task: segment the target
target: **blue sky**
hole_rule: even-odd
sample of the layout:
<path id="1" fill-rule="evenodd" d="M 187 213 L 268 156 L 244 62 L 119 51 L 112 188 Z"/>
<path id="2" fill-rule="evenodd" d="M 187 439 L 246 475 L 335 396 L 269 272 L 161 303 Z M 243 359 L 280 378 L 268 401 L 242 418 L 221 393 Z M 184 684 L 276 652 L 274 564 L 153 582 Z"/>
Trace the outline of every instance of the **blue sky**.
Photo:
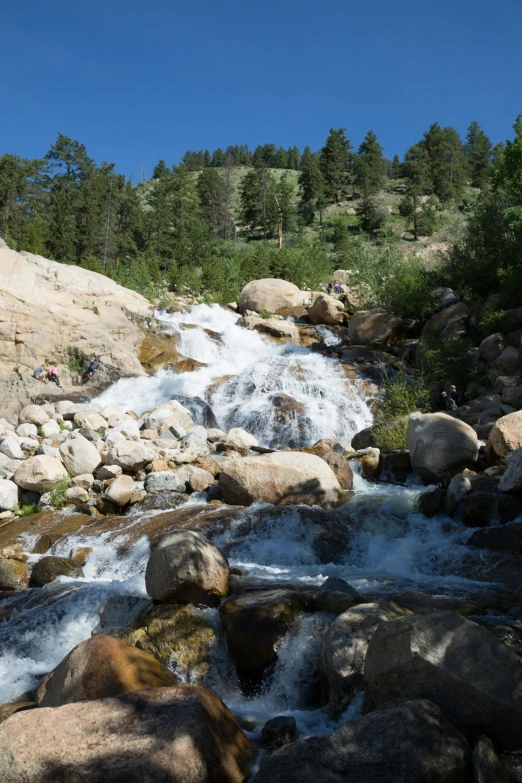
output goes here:
<path id="1" fill-rule="evenodd" d="M 190 0 L 182 3 L 177 0 L 89 0 L 74 4 L 67 0 L 29 0 L 24 3 L 3 3 L 0 9 L 0 153 L 15 152 L 26 157 L 43 156 L 60 131 L 83 142 L 92 158 L 116 162 L 118 170 L 138 180 L 143 165 L 148 176 L 159 157 L 176 164 L 185 150 L 246 143 L 252 148 L 263 142 L 319 149 L 330 127 L 346 127 L 348 137 L 356 147 L 368 129 L 375 130 L 388 156 L 405 151 L 434 121 L 456 127 L 464 136 L 470 121 L 477 118 L 494 142 L 512 137 L 511 128 L 516 115 L 522 111 L 522 0 L 438 0 L 437 4 L 413 0 L 358 2 L 341 0 L 319 3 L 308 0 Z"/>

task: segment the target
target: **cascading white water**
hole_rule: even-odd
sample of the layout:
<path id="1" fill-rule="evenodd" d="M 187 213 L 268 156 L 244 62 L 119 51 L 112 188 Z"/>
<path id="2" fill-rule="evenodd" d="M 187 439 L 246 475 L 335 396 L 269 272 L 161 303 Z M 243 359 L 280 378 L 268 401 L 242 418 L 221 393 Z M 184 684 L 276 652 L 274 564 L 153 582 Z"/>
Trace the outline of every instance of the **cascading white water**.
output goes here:
<path id="1" fill-rule="evenodd" d="M 207 365 L 192 373 L 174 374 L 160 370 L 155 376 L 120 380 L 97 399 L 100 404 L 116 404 L 141 414 L 175 395 L 203 398 L 211 403 L 219 427 L 243 426 L 267 446 L 306 445 L 326 436 L 350 440 L 354 433 L 371 423 L 372 418 L 359 385 L 347 382 L 337 362 L 297 346 L 281 345 L 236 325 L 237 316 L 221 307 L 200 305 L 185 313 L 157 314 L 165 329 L 179 335 L 178 351 Z M 299 585 L 321 584 L 329 575 L 343 577 L 363 593 L 381 594 L 414 587 L 435 591 L 464 591 L 475 584 L 457 574 L 460 561 L 469 552 L 464 544 L 470 531 L 443 516 L 429 520 L 415 512 L 414 502 L 422 488 L 374 485 L 356 475 L 353 495 L 339 524 L 348 533 L 344 550 L 335 552 L 334 563 L 318 556 L 316 541 L 323 531 L 317 521 L 293 508 L 275 510 L 258 506 L 251 507 L 212 540 L 226 551 L 231 564 L 245 568 L 250 576 Z M 62 579 L 59 585 L 12 595 L 0 604 L 0 648 L 0 704 L 35 686 L 42 675 L 56 665 L 76 644 L 88 637 L 98 621 L 98 606 L 108 595 L 145 595 L 144 573 L 149 551 L 149 541 L 143 536 L 121 553 L 119 544 L 140 517 L 127 518 L 119 535 L 68 536 L 52 553 L 67 556 L 77 547 L 91 547 L 81 580 Z M 209 684 L 233 710 L 260 723 L 275 714 L 294 714 L 303 736 L 331 731 L 336 727 L 323 710 L 310 710 L 303 700 L 302 684 L 314 675 L 320 642 L 331 617 L 320 614 L 302 616 L 280 644 L 279 658 L 263 694 L 247 701 L 242 695 L 224 645 L 216 652 L 214 669 Z M 357 700 L 340 721 L 356 716 L 361 704 Z M 333 345 L 337 338 L 325 328 L 324 337 Z M 218 624 L 217 610 L 206 610 Z M 291 413 L 284 419 L 285 403 Z"/>
<path id="2" fill-rule="evenodd" d="M 298 446 L 310 445 L 321 437 L 334 437 L 350 441 L 354 434 L 370 424 L 372 419 L 363 394 L 356 384 L 347 383 L 337 362 L 307 349 L 292 345 L 281 345 L 255 332 L 236 325 L 239 316 L 216 305 L 198 305 L 188 312 L 169 314 L 160 312 L 156 314 L 166 330 L 179 335 L 179 353 L 208 365 L 193 372 L 176 374 L 160 370 L 153 378 L 122 379 L 98 398 L 100 404 L 116 404 L 139 413 L 149 410 L 176 395 L 201 398 L 210 402 L 219 427 L 227 430 L 235 426 L 243 427 L 256 436 L 261 444 L 272 447 L 287 445 Z M 210 397 L 217 379 L 227 378 Z M 188 329 L 184 324 L 197 327 Z"/>

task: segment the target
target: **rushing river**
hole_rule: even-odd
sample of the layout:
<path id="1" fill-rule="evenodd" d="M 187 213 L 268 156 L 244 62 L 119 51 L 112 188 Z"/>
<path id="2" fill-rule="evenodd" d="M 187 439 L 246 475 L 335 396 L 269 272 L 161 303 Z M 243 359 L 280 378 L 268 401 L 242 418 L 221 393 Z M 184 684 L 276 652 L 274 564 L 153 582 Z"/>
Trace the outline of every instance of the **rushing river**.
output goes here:
<path id="1" fill-rule="evenodd" d="M 189 312 L 157 315 L 165 330 L 178 335 L 178 351 L 206 365 L 197 371 L 177 375 L 160 370 L 155 376 L 120 380 L 97 400 L 101 405 L 113 404 L 142 413 L 177 395 L 209 401 L 218 426 L 224 430 L 240 425 L 255 435 L 263 446 L 278 447 L 293 441 L 304 447 L 326 436 L 348 440 L 373 420 L 361 385 L 347 381 L 337 362 L 304 348 L 280 344 L 236 325 L 237 316 L 219 307 L 199 305 Z M 414 485 L 405 487 L 369 483 L 357 474 L 349 506 L 352 531 L 349 548 L 330 563 L 319 562 L 313 543 L 317 531 L 313 521 L 304 519 L 295 508 L 265 512 L 263 525 L 252 525 L 247 535 L 236 537 L 233 530 L 224 530 L 213 540 L 226 550 L 231 564 L 245 569 L 250 576 L 299 585 L 319 585 L 329 576 L 341 576 L 363 593 L 385 595 L 394 591 L 423 590 L 432 594 L 462 592 L 479 586 L 459 574 L 458 564 L 469 555 L 465 543 L 470 530 L 443 516 L 428 519 L 415 511 L 415 502 L 424 488 Z M 56 665 L 76 644 L 89 637 L 98 620 L 98 606 L 108 595 L 145 595 L 144 573 L 149 551 L 147 538 L 139 538 L 124 554 L 118 553 L 119 543 L 106 534 L 95 537 L 70 536 L 52 553 L 66 556 L 77 546 L 92 547 L 82 580 L 62 580 L 59 585 L 15 594 L 1 604 L 10 611 L 0 625 L 0 704 L 34 687 L 43 674 Z M 259 723 L 276 714 L 294 714 L 303 736 L 328 732 L 336 727 L 323 710 L 306 707 L 302 686 L 316 669 L 319 645 L 332 618 L 319 613 L 303 615 L 280 645 L 278 662 L 263 695 L 248 700 L 242 695 L 224 644 L 217 650 L 212 678 L 208 683 L 234 712 L 255 718 Z M 281 430 L 273 400 L 280 394 L 292 396 L 302 413 Z M 341 722 L 356 714 L 361 705 L 357 699 Z M 136 511 L 124 521 L 131 529 L 140 515 Z M 336 336 L 324 328 L 323 337 L 333 345 Z M 210 609 L 204 611 L 219 626 L 218 612 Z M 254 508 L 244 512 L 245 519 L 259 511 Z"/>

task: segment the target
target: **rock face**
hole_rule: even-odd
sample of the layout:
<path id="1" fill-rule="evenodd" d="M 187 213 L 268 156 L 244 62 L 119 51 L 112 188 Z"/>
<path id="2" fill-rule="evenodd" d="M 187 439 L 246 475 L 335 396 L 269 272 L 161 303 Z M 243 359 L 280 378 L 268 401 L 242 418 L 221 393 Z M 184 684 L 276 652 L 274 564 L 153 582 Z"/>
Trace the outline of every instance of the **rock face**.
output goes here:
<path id="1" fill-rule="evenodd" d="M 308 310 L 308 315 L 311 323 L 315 325 L 321 324 L 328 325 L 335 325 L 344 323 L 344 306 L 339 300 L 325 294 L 319 294 Z"/>
<path id="2" fill-rule="evenodd" d="M 401 324 L 401 320 L 397 315 L 391 314 L 379 309 L 367 311 L 360 311 L 356 313 L 351 317 L 348 328 L 348 336 L 351 343 L 357 345 L 382 347 L 389 344 L 392 340 L 394 333 Z"/>
<path id="3" fill-rule="evenodd" d="M 301 452 L 276 452 L 271 454 L 228 461 L 222 465 L 220 479 L 225 501 L 231 505 L 249 505 L 258 500 L 275 504 L 288 505 L 293 504 L 320 505 L 328 509 L 339 504 L 343 497 L 341 487 L 331 468 L 319 457 Z"/>
<path id="4" fill-rule="evenodd" d="M 448 721 L 434 704 L 424 699 L 390 704 L 386 709 L 377 710 L 361 718 L 350 721 L 330 735 L 312 738 L 285 746 L 274 752 L 262 766 L 253 782 L 258 783 L 287 783 L 296 779 L 301 783 L 380 783 L 385 780 L 395 783 L 462 783 L 466 780 L 470 762 L 469 746 L 462 734 Z"/>
<path id="5" fill-rule="evenodd" d="M 362 689 L 362 678 L 366 653 L 370 640 L 380 624 L 401 616 L 401 612 L 386 601 L 355 606 L 339 615 L 329 628 L 322 644 L 319 666 L 323 685 L 328 701 L 328 711 L 337 720 L 349 704 L 357 690 Z"/>
<path id="6" fill-rule="evenodd" d="M 142 375 L 144 372 L 137 358 L 137 349 L 143 337 L 141 330 L 127 316 L 127 312 L 141 316 L 151 315 L 151 304 L 141 295 L 120 286 L 105 276 L 82 268 L 48 260 L 40 256 L 12 251 L 0 239 L 0 373 L 11 372 L 14 365 L 24 374 L 31 375 L 35 367 L 42 361 L 60 360 L 66 380 L 70 376 L 67 367 L 67 349 L 77 349 L 84 355 L 95 355 L 105 364 L 111 365 L 127 375 Z M 45 388 L 43 384 L 35 381 L 35 388 Z M 33 422 L 39 426 L 45 422 Z"/>
<path id="7" fill-rule="evenodd" d="M 242 783 L 247 779 L 253 757 L 253 749 L 227 708 L 210 690 L 192 685 L 180 685 L 173 687 L 152 689 L 122 696 L 72 704 L 52 709 L 39 709 L 16 713 L 0 726 L 0 779 L 10 783 L 54 783 L 60 781 L 75 783 L 119 781 L 127 783 L 157 783 L 161 782 L 208 783 L 212 780 L 222 783 Z"/>
<path id="8" fill-rule="evenodd" d="M 297 286 L 284 280 L 268 279 L 254 280 L 246 285 L 241 292 L 238 305 L 239 312 L 243 313 L 248 310 L 259 312 L 266 311 L 276 313 L 279 309 L 300 306 L 303 301 L 303 294 Z"/>
<path id="9" fill-rule="evenodd" d="M 506 455 L 508 465 L 507 469 L 503 475 L 499 484 L 499 490 L 502 492 L 510 492 L 518 494 L 522 492 L 522 447 Z"/>
<path id="10" fill-rule="evenodd" d="M 413 470 L 423 478 L 429 481 L 438 480 L 448 473 L 456 473 L 461 469 L 476 462 L 478 455 L 478 441 L 476 432 L 468 425 L 463 422 L 443 413 L 422 414 L 416 413 L 411 415 L 406 432 L 406 438 Z"/>
<path id="11" fill-rule="evenodd" d="M 45 677 L 36 694 L 37 705 L 41 707 L 57 707 L 74 702 L 105 698 L 150 688 L 159 688 L 177 684 L 177 678 L 151 655 L 119 639 L 101 634 L 90 638 L 76 646 L 60 663 L 56 668 Z"/>
<path id="12" fill-rule="evenodd" d="M 79 433 L 74 439 L 68 440 L 61 444 L 60 449 L 60 455 L 67 470 L 71 476 L 75 476 L 93 473 L 102 462 L 100 454 L 94 445 Z"/>
<path id="13" fill-rule="evenodd" d="M 373 701 L 378 705 L 395 698 L 416 698 L 421 694 L 438 705 L 452 722 L 469 737 L 475 738 L 483 734 L 491 738 L 498 749 L 513 750 L 522 747 L 522 670 L 519 657 L 492 633 L 452 611 L 418 617 L 408 617 L 390 621 L 379 626 L 369 644 L 365 664 L 365 678 Z"/>
<path id="14" fill-rule="evenodd" d="M 472 758 L 473 762 L 473 776 L 474 783 L 516 783 L 516 776 L 512 771 L 508 770 L 501 760 L 500 760 L 490 739 L 482 735 L 477 741 L 473 750 Z"/>
<path id="15" fill-rule="evenodd" d="M 492 449 L 498 457 L 503 457 L 508 453 L 522 447 L 522 411 L 517 411 L 497 419 L 492 428 L 488 440 L 488 449 Z"/>
<path id="16" fill-rule="evenodd" d="M 217 606 L 228 593 L 229 581 L 229 565 L 227 560 L 217 547 L 195 531 L 178 530 L 161 539 L 152 551 L 147 564 L 145 578 L 147 593 L 155 600 L 186 604 L 190 603 Z"/>
<path id="17" fill-rule="evenodd" d="M 14 482 L 20 487 L 24 489 L 36 492 L 44 493 L 52 490 L 62 482 L 67 481 L 69 477 L 67 471 L 61 462 L 56 458 L 44 455 L 29 457 L 17 468 L 14 477 Z"/>

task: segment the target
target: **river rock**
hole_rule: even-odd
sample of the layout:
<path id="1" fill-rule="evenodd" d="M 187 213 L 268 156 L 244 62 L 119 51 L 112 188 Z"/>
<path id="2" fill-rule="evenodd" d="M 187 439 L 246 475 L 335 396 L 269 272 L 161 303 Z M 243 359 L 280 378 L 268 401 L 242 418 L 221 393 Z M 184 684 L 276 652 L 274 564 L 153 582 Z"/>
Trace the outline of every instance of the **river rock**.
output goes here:
<path id="1" fill-rule="evenodd" d="M 235 663 L 239 674 L 244 677 L 258 679 L 262 677 L 264 671 L 277 660 L 276 645 L 285 635 L 290 625 L 305 608 L 306 604 L 302 595 L 296 590 L 283 588 L 232 596 L 222 603 L 219 610 L 222 625 L 226 636 L 228 649 Z"/>
<path id="2" fill-rule="evenodd" d="M 10 511 L 14 509 L 18 502 L 18 487 L 13 481 L 2 479 L 0 479 L 0 511 Z"/>
<path id="3" fill-rule="evenodd" d="M 56 435 L 58 435 L 61 431 L 59 424 L 56 420 L 51 420 L 42 425 L 41 429 L 41 433 L 43 437 L 47 438 L 51 438 Z"/>
<path id="4" fill-rule="evenodd" d="M 374 703 L 378 705 L 396 698 L 416 698 L 420 694 L 436 703 L 450 720 L 468 736 L 475 738 L 483 734 L 491 738 L 497 747 L 506 750 L 513 750 L 522 748 L 522 671 L 519 657 L 489 631 L 453 612 L 444 612 L 420 617 L 404 617 L 380 625 L 371 639 L 366 656 L 364 676 Z"/>
<path id="5" fill-rule="evenodd" d="M 488 737 L 481 736 L 477 741 L 473 750 L 472 758 L 473 764 L 473 779 L 474 783 L 516 783 L 516 775 L 510 770 L 509 770 L 499 758 L 491 741 Z"/>
<path id="6" fill-rule="evenodd" d="M 508 466 L 501 479 L 499 485 L 500 492 L 522 493 L 522 447 L 507 454 L 505 458 Z"/>
<path id="7" fill-rule="evenodd" d="M 410 416 L 406 433 L 406 439 L 413 470 L 427 481 L 437 481 L 448 473 L 455 473 L 467 466 L 476 462 L 478 455 L 478 441 L 476 432 L 467 424 L 444 413 L 435 413 L 427 414 L 415 413 Z"/>
<path id="8" fill-rule="evenodd" d="M 88 502 L 89 498 L 89 494 L 85 488 L 78 486 L 72 486 L 67 489 L 65 493 L 66 500 L 69 504 L 78 505 L 84 504 Z"/>
<path id="9" fill-rule="evenodd" d="M 163 470 L 159 472 L 149 473 L 145 480 L 145 488 L 148 493 L 166 491 L 185 492 L 187 481 L 187 475 L 180 470 Z"/>
<path id="10" fill-rule="evenodd" d="M 37 437 L 38 429 L 36 425 L 29 423 L 24 423 L 19 425 L 16 429 L 16 434 L 20 437 L 28 437 L 33 438 Z"/>
<path id="11" fill-rule="evenodd" d="M 28 405 L 22 409 L 19 415 L 19 423 L 29 423 L 39 427 L 48 422 L 49 420 L 49 416 L 41 406 L 37 405 Z"/>
<path id="12" fill-rule="evenodd" d="M 29 583 L 30 573 L 29 567 L 24 563 L 18 560 L 9 558 L 0 558 L 0 591 L 6 591 L 23 589 L 27 587 Z"/>
<path id="13" fill-rule="evenodd" d="M 294 716 L 278 716 L 267 721 L 263 727 L 261 734 L 263 745 L 271 749 L 276 749 L 296 741 L 299 734 Z"/>
<path id="14" fill-rule="evenodd" d="M 27 490 L 43 493 L 51 491 L 61 484 L 69 481 L 69 476 L 63 464 L 56 458 L 44 455 L 29 458 L 19 465 L 14 475 L 14 482 L 20 487 Z"/>
<path id="15" fill-rule="evenodd" d="M 111 445 L 108 451 L 105 462 L 109 465 L 116 465 L 130 472 L 135 472 L 141 469 L 148 463 L 155 459 L 157 455 L 156 451 L 150 446 L 143 442 L 128 441 L 124 440 Z"/>
<path id="16" fill-rule="evenodd" d="M 122 468 L 118 465 L 114 465 L 106 464 L 99 467 L 96 474 L 97 479 L 102 480 L 106 480 L 115 479 L 122 475 Z"/>
<path id="17" fill-rule="evenodd" d="M 502 333 L 495 333 L 485 338 L 479 345 L 479 355 L 482 360 L 488 363 L 494 362 L 502 353 L 505 347 L 504 336 Z"/>
<path id="18" fill-rule="evenodd" d="M 401 318 L 394 314 L 386 313 L 384 310 L 378 309 L 366 311 L 358 311 L 351 317 L 348 328 L 348 337 L 351 343 L 355 345 L 382 347 L 387 345 L 392 342 L 394 336 L 401 324 Z"/>
<path id="19" fill-rule="evenodd" d="M 466 494 L 458 507 L 456 516 L 461 522 L 469 527 L 485 527 L 495 523 L 505 524 L 512 521 L 522 514 L 522 505 L 519 499 L 511 496 L 495 492 L 482 491 L 478 490 Z"/>
<path id="20" fill-rule="evenodd" d="M 108 428 L 108 424 L 106 420 L 102 415 L 95 411 L 84 411 L 74 414 L 74 423 L 80 428 L 88 428 L 100 433 L 104 433 Z"/>
<path id="21" fill-rule="evenodd" d="M 25 457 L 19 442 L 15 436 L 8 436 L 3 438 L 0 444 L 0 452 L 6 455 L 9 459 L 16 460 L 23 460 Z"/>
<path id="22" fill-rule="evenodd" d="M 338 505 L 343 497 L 340 485 L 331 468 L 319 457 L 301 452 L 276 452 L 266 455 L 230 460 L 222 465 L 220 479 L 225 502 L 231 505 L 249 505 L 259 500 L 270 503 L 284 505 L 295 504 L 318 505 L 328 508 Z"/>
<path id="23" fill-rule="evenodd" d="M 122 475 L 114 480 L 112 484 L 107 489 L 105 493 L 105 498 L 120 507 L 126 506 L 129 502 L 136 487 L 136 483 L 130 476 Z"/>
<path id="24" fill-rule="evenodd" d="M 504 375 L 513 375 L 517 373 L 520 365 L 520 351 L 516 348 L 512 346 L 509 346 L 504 349 L 502 353 L 492 364 L 499 374 Z"/>
<path id="25" fill-rule="evenodd" d="M 343 490 L 351 490 L 353 485 L 353 472 L 349 462 L 343 455 L 333 451 L 318 451 L 314 450 L 314 454 L 322 459 L 327 463 L 334 473 L 340 485 Z"/>
<path id="26" fill-rule="evenodd" d="M 263 763 L 253 783 L 287 783 L 298 779 L 300 783 L 381 783 L 387 779 L 392 783 L 460 783 L 467 780 L 470 763 L 469 746 L 462 734 L 446 719 L 437 706 L 424 699 L 392 703 L 361 718 L 349 721 L 331 734 L 287 745 L 277 750 Z"/>
<path id="27" fill-rule="evenodd" d="M 429 319 L 426 325 L 427 331 L 434 333 L 442 333 L 445 337 L 450 335 L 449 331 L 454 324 L 465 323 L 469 318 L 469 309 L 464 303 L 458 302 L 446 308 Z"/>
<path id="28" fill-rule="evenodd" d="M 237 325 L 252 330 L 269 335 L 275 338 L 294 342 L 299 345 L 299 330 L 296 324 L 279 318 L 265 318 L 255 315 L 248 315 L 241 318 L 237 321 Z"/>
<path id="29" fill-rule="evenodd" d="M 380 624 L 402 616 L 401 609 L 383 600 L 373 603 L 360 604 L 349 609 L 338 616 L 328 629 L 321 648 L 319 667 L 323 686 L 328 702 L 328 710 L 333 719 L 338 719 L 350 703 L 356 692 L 362 690 L 362 678 L 366 653 L 371 638 Z"/>
<path id="30" fill-rule="evenodd" d="M 193 418 L 191 412 L 176 400 L 172 400 L 161 405 L 145 417 L 144 422 L 144 429 L 159 430 L 165 421 L 170 420 L 169 425 L 178 425 L 182 427 L 186 430 L 190 430 L 194 425 Z"/>
<path id="31" fill-rule="evenodd" d="M 322 611 L 337 615 L 341 614 L 356 605 L 364 602 L 364 599 L 353 586 L 341 578 L 333 577 L 328 577 L 324 583 L 314 595 L 313 600 L 313 606 L 318 611 Z"/>
<path id="32" fill-rule="evenodd" d="M 155 600 L 186 604 L 186 603 L 201 604 L 208 606 L 217 606 L 223 597 L 227 595 L 229 587 L 229 566 L 227 560 L 217 547 L 197 532 L 189 530 L 178 530 L 162 538 L 152 551 L 147 564 L 145 579 L 147 593 Z"/>
<path id="33" fill-rule="evenodd" d="M 0 779 L 10 783 L 52 783 L 63 780 L 69 783 L 152 782 L 207 783 L 212 780 L 222 783 L 245 783 L 255 752 L 229 711 L 216 695 L 204 688 L 193 685 L 177 685 L 172 687 L 156 688 L 115 697 L 64 705 L 56 708 L 21 711 L 0 726 Z"/>
<path id="34" fill-rule="evenodd" d="M 522 411 L 517 411 L 501 417 L 495 421 L 489 435 L 487 448 L 493 450 L 498 457 L 503 457 L 508 453 L 522 447 Z"/>
<path id="35" fill-rule="evenodd" d="M 317 325 L 322 324 L 330 326 L 344 323 L 344 306 L 339 300 L 325 294 L 319 294 L 312 304 L 308 309 L 308 316 L 312 324 Z"/>
<path id="36" fill-rule="evenodd" d="M 238 304 L 238 309 L 241 314 L 248 310 L 260 313 L 264 311 L 274 313 L 283 308 L 295 307 L 303 303 L 303 295 L 299 288 L 293 284 L 284 280 L 271 278 L 251 281 L 242 289 Z"/>
<path id="37" fill-rule="evenodd" d="M 85 474 L 81 474 L 72 478 L 71 483 L 72 487 L 79 487 L 87 491 L 91 489 L 94 483 L 94 477 L 90 472 Z"/>
<path id="38" fill-rule="evenodd" d="M 83 575 L 83 571 L 78 562 L 70 558 L 66 558 L 57 556 L 45 556 L 38 561 L 34 566 L 31 574 L 30 587 L 42 587 L 53 582 L 60 576 L 78 577 Z"/>
<path id="39" fill-rule="evenodd" d="M 60 663 L 56 668 L 45 677 L 36 694 L 36 700 L 39 707 L 58 707 L 69 703 L 108 697 L 145 689 L 164 687 L 177 684 L 178 680 L 170 671 L 149 654 L 134 647 L 123 640 L 102 634 L 90 638 L 76 646 Z"/>
<path id="40" fill-rule="evenodd" d="M 444 505 L 444 510 L 448 516 L 453 517 L 456 509 L 458 505 L 472 488 L 471 482 L 469 477 L 463 474 L 456 474 L 452 479 L 445 494 Z"/>
<path id="41" fill-rule="evenodd" d="M 204 491 L 214 484 L 214 477 L 212 473 L 204 468 L 189 464 L 183 467 L 179 472 L 186 477 L 186 482 L 190 490 L 194 492 L 202 492 Z M 209 462 L 213 462 L 211 459 Z"/>
<path id="42" fill-rule="evenodd" d="M 228 431 L 224 440 L 225 443 L 228 448 L 241 452 L 248 452 L 251 448 L 260 446 L 258 440 L 252 435 L 242 428 L 236 427 Z"/>
<path id="43" fill-rule="evenodd" d="M 71 476 L 75 476 L 88 473 L 93 473 L 100 464 L 102 460 L 100 454 L 95 446 L 83 436 L 79 434 L 74 438 L 68 440 L 61 444 L 59 451 L 64 464 Z"/>

